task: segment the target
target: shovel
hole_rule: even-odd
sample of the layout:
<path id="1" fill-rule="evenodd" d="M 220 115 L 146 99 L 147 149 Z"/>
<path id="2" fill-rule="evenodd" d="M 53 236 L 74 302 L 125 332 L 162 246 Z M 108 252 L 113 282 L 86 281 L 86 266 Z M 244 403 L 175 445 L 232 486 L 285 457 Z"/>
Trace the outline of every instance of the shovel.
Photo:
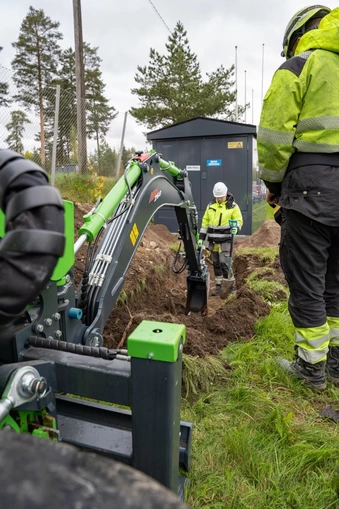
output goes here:
<path id="1" fill-rule="evenodd" d="M 232 260 L 234 240 L 234 236 L 235 235 L 231 234 L 231 238 L 230 255 L 229 255 L 227 264 L 228 268 L 228 278 L 222 280 L 220 296 L 221 299 L 226 299 L 231 292 L 235 285 L 235 280 L 232 268 Z M 237 221 L 230 220 L 229 223 L 231 228 L 235 226 L 237 226 Z"/>

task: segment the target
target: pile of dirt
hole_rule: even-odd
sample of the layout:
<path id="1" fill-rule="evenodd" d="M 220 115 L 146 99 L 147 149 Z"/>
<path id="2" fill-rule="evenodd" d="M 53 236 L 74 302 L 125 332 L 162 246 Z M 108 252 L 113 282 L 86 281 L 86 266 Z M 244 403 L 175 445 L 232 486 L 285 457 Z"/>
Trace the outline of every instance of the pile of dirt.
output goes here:
<path id="1" fill-rule="evenodd" d="M 280 241 L 280 237 L 281 227 L 273 220 L 265 221 L 259 229 L 249 237 L 245 239 L 241 239 L 237 240 L 236 245 L 237 247 L 246 248 L 255 248 L 274 247 L 278 247 Z"/>
<path id="2" fill-rule="evenodd" d="M 235 258 L 234 266 L 238 289 L 237 295 L 225 302 L 218 297 L 210 297 L 208 316 L 185 315 L 186 293 L 186 272 L 177 275 L 172 271 L 172 267 L 175 253 L 174 248 L 178 238 L 163 225 L 154 225 L 147 228 L 127 273 L 123 290 L 107 322 L 104 332 L 105 347 L 113 348 L 125 346 L 128 336 L 143 319 L 185 324 L 188 336 L 183 351 L 190 355 L 203 357 L 216 354 L 229 343 L 239 339 L 245 340 L 253 337 L 254 332 L 253 328 L 256 321 L 269 313 L 269 306 L 247 287 L 242 285 L 249 272 L 262 265 L 262 259 L 240 256 Z M 86 250 L 84 246 L 77 255 L 75 270 L 75 281 L 79 282 L 85 266 Z M 89 211 L 92 206 L 75 204 L 75 227 L 77 231 L 83 223 L 83 215 Z M 275 229 L 270 225 L 264 231 Z M 210 279 L 214 279 L 212 271 Z"/>

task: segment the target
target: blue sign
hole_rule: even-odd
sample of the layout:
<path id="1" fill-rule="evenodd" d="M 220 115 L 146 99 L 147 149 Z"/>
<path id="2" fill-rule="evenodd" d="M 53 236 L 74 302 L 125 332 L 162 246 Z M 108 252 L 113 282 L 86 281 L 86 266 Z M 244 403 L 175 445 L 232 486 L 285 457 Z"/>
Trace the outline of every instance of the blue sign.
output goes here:
<path id="1" fill-rule="evenodd" d="M 207 166 L 222 166 L 222 160 L 220 159 L 216 159 L 214 160 L 207 160 L 206 162 Z"/>

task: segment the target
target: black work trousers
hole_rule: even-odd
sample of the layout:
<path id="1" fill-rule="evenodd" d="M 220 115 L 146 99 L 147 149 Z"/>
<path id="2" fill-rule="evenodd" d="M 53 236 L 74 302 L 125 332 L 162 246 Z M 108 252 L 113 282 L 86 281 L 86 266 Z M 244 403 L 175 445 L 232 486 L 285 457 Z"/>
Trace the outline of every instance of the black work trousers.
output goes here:
<path id="1" fill-rule="evenodd" d="M 292 210 L 283 209 L 281 231 L 280 256 L 281 265 L 290 290 L 289 309 L 295 328 L 308 328 L 322 326 L 326 321 L 326 317 L 339 317 L 339 227 L 325 225 L 309 218 L 299 212 Z"/>

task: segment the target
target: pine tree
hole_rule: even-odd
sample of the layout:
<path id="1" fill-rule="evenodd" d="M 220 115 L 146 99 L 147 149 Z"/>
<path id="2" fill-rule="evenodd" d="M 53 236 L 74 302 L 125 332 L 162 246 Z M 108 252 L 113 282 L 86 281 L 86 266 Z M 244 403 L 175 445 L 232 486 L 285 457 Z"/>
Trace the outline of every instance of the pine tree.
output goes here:
<path id="1" fill-rule="evenodd" d="M 226 70 L 222 66 L 212 73 L 207 75 L 207 81 L 203 80 L 197 56 L 191 51 L 187 34 L 182 23 L 178 22 L 166 45 L 167 55 L 162 55 L 153 49 L 150 50 L 150 58 L 149 65 L 144 67 L 138 66 L 138 72 L 135 76 L 135 80 L 139 87 L 132 89 L 132 94 L 136 95 L 140 102 L 140 106 L 131 108 L 131 113 L 139 123 L 144 124 L 150 129 L 173 124 L 198 116 L 214 116 L 228 118 L 232 115 L 232 105 L 235 100 L 235 92 L 231 90 L 234 85 L 232 78 L 234 67 Z"/>
<path id="2" fill-rule="evenodd" d="M 0 108 L 1 106 L 6 107 L 8 107 L 11 101 L 10 100 L 8 97 L 9 91 L 9 87 L 8 83 L 4 82 L 0 82 Z M 0 46 L 0 53 L 3 49 L 2 46 L 1 48 Z"/>
<path id="3" fill-rule="evenodd" d="M 101 78 L 102 74 L 100 70 L 101 60 L 97 53 L 98 48 L 93 48 L 88 44 L 84 42 L 84 64 L 87 119 L 87 133 L 90 138 L 96 139 L 97 145 L 97 151 L 100 155 L 100 144 L 104 137 L 107 133 L 111 122 L 116 115 L 114 107 L 110 106 L 108 100 L 104 95 L 105 85 Z M 74 134 L 77 130 L 76 86 L 75 54 L 72 48 L 69 48 L 62 53 L 60 60 L 60 68 L 58 74 L 58 78 L 53 81 L 54 85 L 60 84 L 61 88 L 57 156 L 57 160 L 64 164 L 74 159 Z M 52 121 L 54 120 L 54 110 L 55 94 L 50 97 L 51 103 Z M 52 122 L 47 136 L 53 138 L 53 122 Z"/>
<path id="4" fill-rule="evenodd" d="M 99 169 L 99 174 L 101 161 L 100 152 L 101 148 L 100 143 L 104 141 L 104 138 L 108 131 L 112 120 L 116 117 L 117 113 L 114 107 L 109 105 L 109 101 L 104 95 L 105 85 L 102 79 L 102 73 L 100 70 L 100 65 L 102 61 L 97 52 L 99 48 L 93 48 L 88 44 L 84 44 L 84 57 L 85 79 L 86 100 L 87 118 L 87 131 L 89 138 L 95 138 L 97 145 L 97 149 Z"/>
<path id="5" fill-rule="evenodd" d="M 44 90 L 51 82 L 56 75 L 61 51 L 58 41 L 62 39 L 62 34 L 58 31 L 59 23 L 53 21 L 44 13 L 43 9 L 35 9 L 31 6 L 27 15 L 22 22 L 18 40 L 12 44 L 16 51 L 16 56 L 12 62 L 12 66 L 14 70 L 14 79 L 19 90 L 17 98 L 27 109 L 34 107 L 39 112 L 40 120 L 41 161 L 44 168 L 46 163 L 45 150 L 45 118 L 44 105 L 46 100 Z"/>
<path id="6" fill-rule="evenodd" d="M 91 157 L 90 155 L 90 164 L 97 173 L 101 176 L 111 177 L 114 175 L 118 156 L 115 150 L 114 151 L 104 139 L 100 144 L 99 153 L 97 149 Z"/>
<path id="7" fill-rule="evenodd" d="M 24 112 L 19 110 L 11 111 L 11 121 L 6 125 L 6 129 L 9 131 L 9 135 L 7 137 L 5 141 L 8 145 L 9 148 L 19 153 L 23 153 L 24 149 L 22 141 L 25 129 L 25 124 L 31 123 L 27 116 Z"/>

